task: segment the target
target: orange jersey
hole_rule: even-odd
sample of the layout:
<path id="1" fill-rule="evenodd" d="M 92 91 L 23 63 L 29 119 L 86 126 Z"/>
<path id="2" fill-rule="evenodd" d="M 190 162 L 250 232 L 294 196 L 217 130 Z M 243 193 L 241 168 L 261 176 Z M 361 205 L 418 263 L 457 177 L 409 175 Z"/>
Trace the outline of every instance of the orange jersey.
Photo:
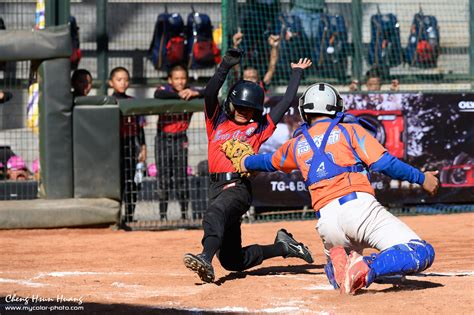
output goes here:
<path id="1" fill-rule="evenodd" d="M 351 144 L 346 139 L 338 125 L 335 126 L 329 137 L 325 148 L 325 152 L 335 164 L 342 166 L 350 166 L 356 164 L 357 160 L 352 151 L 351 146 L 365 165 L 369 166 L 378 160 L 386 150 L 372 135 L 361 126 L 357 124 L 340 123 L 347 131 L 349 135 Z M 353 192 L 366 192 L 374 195 L 374 191 L 365 172 L 346 172 L 328 179 L 322 180 L 309 186 L 312 201 L 312 205 L 315 210 L 319 210 L 333 200 L 341 197 Z M 303 135 L 301 135 L 288 141 L 279 148 L 272 156 L 272 165 L 277 169 L 288 173 L 296 169 L 300 169 L 305 180 L 307 180 L 311 162 L 313 155 L 313 151 Z M 307 130 L 318 148 L 319 148 L 330 122 L 325 121 L 323 122 L 317 122 Z"/>

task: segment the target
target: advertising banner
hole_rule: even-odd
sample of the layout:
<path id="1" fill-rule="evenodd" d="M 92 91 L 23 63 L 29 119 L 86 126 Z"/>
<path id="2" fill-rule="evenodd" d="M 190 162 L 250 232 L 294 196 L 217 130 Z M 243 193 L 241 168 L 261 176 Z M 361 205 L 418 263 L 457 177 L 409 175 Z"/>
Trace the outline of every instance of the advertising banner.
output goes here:
<path id="1" fill-rule="evenodd" d="M 440 188 L 438 194 L 432 197 L 425 193 L 419 185 L 392 179 L 381 174 L 371 173 L 370 179 L 379 200 L 382 204 L 403 205 L 426 203 L 474 203 L 474 93 L 459 94 L 427 93 L 387 93 L 385 94 L 351 94 L 343 95 L 346 112 L 365 119 L 377 128 L 377 138 L 392 155 L 422 170 L 440 170 Z M 311 205 L 309 196 L 300 173 L 285 174 L 280 172 L 273 173 L 260 173 L 253 180 L 254 207 L 293 207 L 298 208 Z M 260 149 L 265 152 L 271 152 L 288 139 L 300 121 L 296 99 L 293 106 L 278 126 L 275 135 Z M 278 102 L 279 97 L 273 97 L 267 104 L 265 111 L 271 111 L 271 107 Z"/>

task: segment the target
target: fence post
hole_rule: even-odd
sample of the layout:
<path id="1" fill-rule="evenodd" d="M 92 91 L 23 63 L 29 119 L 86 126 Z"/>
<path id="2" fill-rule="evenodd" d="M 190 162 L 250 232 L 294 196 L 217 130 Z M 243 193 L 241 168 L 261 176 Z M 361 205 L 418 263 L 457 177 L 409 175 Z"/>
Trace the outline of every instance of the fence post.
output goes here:
<path id="1" fill-rule="evenodd" d="M 100 83 L 100 87 L 97 91 L 99 95 L 107 95 L 107 86 L 108 64 L 108 46 L 107 23 L 107 0 L 97 0 L 96 5 L 96 32 L 97 54 L 97 67 L 98 79 Z"/>
<path id="2" fill-rule="evenodd" d="M 58 25 L 67 24 L 69 19 L 70 13 L 70 0 L 46 0 L 45 5 L 45 22 L 46 26 L 54 26 Z"/>
<path id="3" fill-rule="evenodd" d="M 470 0 L 469 3 L 469 13 L 470 11 L 469 17 L 469 21 L 470 41 L 469 59 L 470 67 L 470 72 L 471 89 L 473 89 L 474 87 L 474 1 Z"/>
<path id="4" fill-rule="evenodd" d="M 362 0 L 352 0 L 352 41 L 354 50 L 353 54 L 352 65 L 352 76 L 361 82 L 362 82 L 362 66 L 363 58 L 362 51 L 363 53 L 362 32 Z"/>
<path id="5" fill-rule="evenodd" d="M 235 0 L 222 0 L 221 10 L 222 26 L 221 24 L 222 30 L 222 35 L 221 54 L 223 58 L 228 47 L 229 25 L 229 10 L 230 8 L 229 1 L 237 1 Z M 225 80 L 225 81 L 222 88 L 222 95 L 226 95 L 227 94 L 228 86 L 227 80 Z"/>

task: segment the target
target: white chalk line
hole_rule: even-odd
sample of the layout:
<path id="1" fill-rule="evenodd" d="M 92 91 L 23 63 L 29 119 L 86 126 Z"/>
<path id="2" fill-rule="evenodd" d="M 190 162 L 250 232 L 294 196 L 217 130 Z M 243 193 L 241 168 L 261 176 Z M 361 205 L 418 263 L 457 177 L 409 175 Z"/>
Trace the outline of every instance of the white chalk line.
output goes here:
<path id="1" fill-rule="evenodd" d="M 110 286 L 126 291 L 119 294 L 128 298 L 158 297 L 169 296 L 171 297 L 196 294 L 209 286 L 191 287 L 179 289 L 175 286 L 165 287 L 160 287 L 160 289 L 152 289 L 146 286 L 135 284 L 130 284 L 119 282 L 113 282 Z M 116 272 L 75 271 L 58 271 L 54 272 L 41 272 L 29 279 L 20 279 L 0 278 L 0 283 L 6 283 L 15 284 L 28 287 L 41 287 L 48 286 L 51 284 L 36 282 L 33 280 L 43 279 L 49 277 L 69 277 L 95 275 L 109 276 L 124 275 L 149 274 L 150 273 Z M 266 313 L 279 313 L 284 312 L 288 313 L 297 312 L 305 312 L 304 301 L 281 301 L 280 303 L 276 303 L 275 307 L 255 310 L 250 310 L 244 307 L 234 307 L 230 306 L 221 308 L 205 309 L 192 308 L 188 310 L 201 311 L 210 310 L 220 312 L 236 312 L 251 313 L 256 311 Z M 447 277 L 462 276 L 474 276 L 474 271 L 460 271 L 458 272 L 439 272 L 423 273 L 407 276 L 410 277 L 430 277 L 443 276 Z M 302 288 L 306 290 L 313 290 L 330 291 L 334 289 L 330 284 L 316 284 Z M 308 278 L 302 278 L 297 275 L 271 275 L 271 277 L 284 277 L 293 278 L 299 280 L 308 280 Z M 179 307 L 179 303 L 171 303 L 170 306 L 174 305 Z M 113 299 L 116 295 L 112 294 L 108 299 Z M 8 272 L 2 271 L 0 274 L 7 274 Z M 319 314 L 327 314 L 325 311 Z"/>

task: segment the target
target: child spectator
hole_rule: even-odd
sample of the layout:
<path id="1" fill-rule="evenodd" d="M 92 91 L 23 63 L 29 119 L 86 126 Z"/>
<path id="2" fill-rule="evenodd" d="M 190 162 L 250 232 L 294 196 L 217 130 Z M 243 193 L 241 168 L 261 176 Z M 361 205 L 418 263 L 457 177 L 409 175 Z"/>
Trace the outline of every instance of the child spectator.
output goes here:
<path id="1" fill-rule="evenodd" d="M 15 155 L 15 156 L 10 157 L 8 161 L 7 162 L 7 179 L 12 180 L 25 180 L 29 179 L 29 172 L 25 162 L 24 161 L 20 156 Z"/>
<path id="2" fill-rule="evenodd" d="M 168 202 L 170 194 L 174 191 L 179 201 L 181 209 L 181 218 L 186 219 L 189 198 L 187 168 L 188 164 L 188 138 L 186 133 L 193 113 L 183 112 L 182 113 L 160 114 L 157 126 L 157 133 L 155 139 L 155 154 L 159 192 L 160 219 L 166 219 Z M 202 92 L 189 87 L 188 84 L 188 72 L 186 68 L 180 65 L 176 65 L 171 68 L 168 73 L 168 83 L 157 88 L 155 92 L 154 97 L 158 99 L 174 99 L 189 100 L 195 98 L 203 98 Z"/>
<path id="3" fill-rule="evenodd" d="M 9 101 L 13 96 L 11 92 L 0 90 L 0 104 L 3 103 L 5 103 Z"/>
<path id="4" fill-rule="evenodd" d="M 77 69 L 79 70 L 75 70 L 71 78 L 71 83 L 73 91 L 73 98 L 75 98 L 81 96 L 87 96 L 90 92 L 92 88 L 92 78 L 91 74 L 88 70 L 84 69 Z"/>
<path id="5" fill-rule="evenodd" d="M 258 83 L 264 90 L 267 94 L 267 88 L 270 84 L 272 79 L 275 72 L 276 66 L 278 59 L 278 55 L 280 43 L 280 35 L 270 35 L 268 38 L 268 43 L 271 48 L 267 71 L 261 81 L 259 75 L 257 68 L 250 66 L 246 66 L 243 71 L 243 75 L 242 79 L 253 82 Z M 238 31 L 233 37 L 233 48 L 237 49 L 241 43 L 244 36 L 242 32 Z M 239 67 L 238 65 L 235 67 L 238 72 Z"/>
<path id="6" fill-rule="evenodd" d="M 401 110 L 402 106 L 401 95 L 396 93 L 371 93 L 364 95 L 345 95 L 345 104 L 354 104 L 354 109 L 391 110 Z M 377 67 L 369 69 L 366 73 L 366 89 L 370 92 L 380 92 L 382 89 L 382 77 L 381 73 Z M 399 79 L 395 79 L 391 81 L 390 92 L 399 92 Z M 359 83 L 357 80 L 353 80 L 349 87 L 349 91 L 354 92 L 359 91 Z"/>
<path id="7" fill-rule="evenodd" d="M 367 91 L 381 91 L 382 89 L 382 81 L 380 71 L 376 68 L 370 68 L 366 73 L 366 85 Z M 353 79 L 348 89 L 352 92 L 354 92 L 360 90 L 359 85 L 359 81 Z M 394 92 L 399 91 L 399 79 L 395 79 L 391 81 L 390 91 Z"/>
<path id="8" fill-rule="evenodd" d="M 145 136 L 143 127 L 145 123 L 144 117 L 136 116 L 122 116 L 120 123 L 120 131 L 122 144 L 121 157 L 121 168 L 123 172 L 122 182 L 123 200 L 125 207 L 125 218 L 123 218 L 121 223 L 129 222 L 133 221 L 133 217 L 137 198 L 137 183 L 135 183 L 134 178 L 137 162 L 146 162 L 146 151 Z M 118 99 L 128 99 L 133 97 L 126 94 L 129 84 L 130 75 L 127 69 L 123 67 L 116 67 L 110 72 L 109 85 L 113 90 L 112 96 Z"/>

